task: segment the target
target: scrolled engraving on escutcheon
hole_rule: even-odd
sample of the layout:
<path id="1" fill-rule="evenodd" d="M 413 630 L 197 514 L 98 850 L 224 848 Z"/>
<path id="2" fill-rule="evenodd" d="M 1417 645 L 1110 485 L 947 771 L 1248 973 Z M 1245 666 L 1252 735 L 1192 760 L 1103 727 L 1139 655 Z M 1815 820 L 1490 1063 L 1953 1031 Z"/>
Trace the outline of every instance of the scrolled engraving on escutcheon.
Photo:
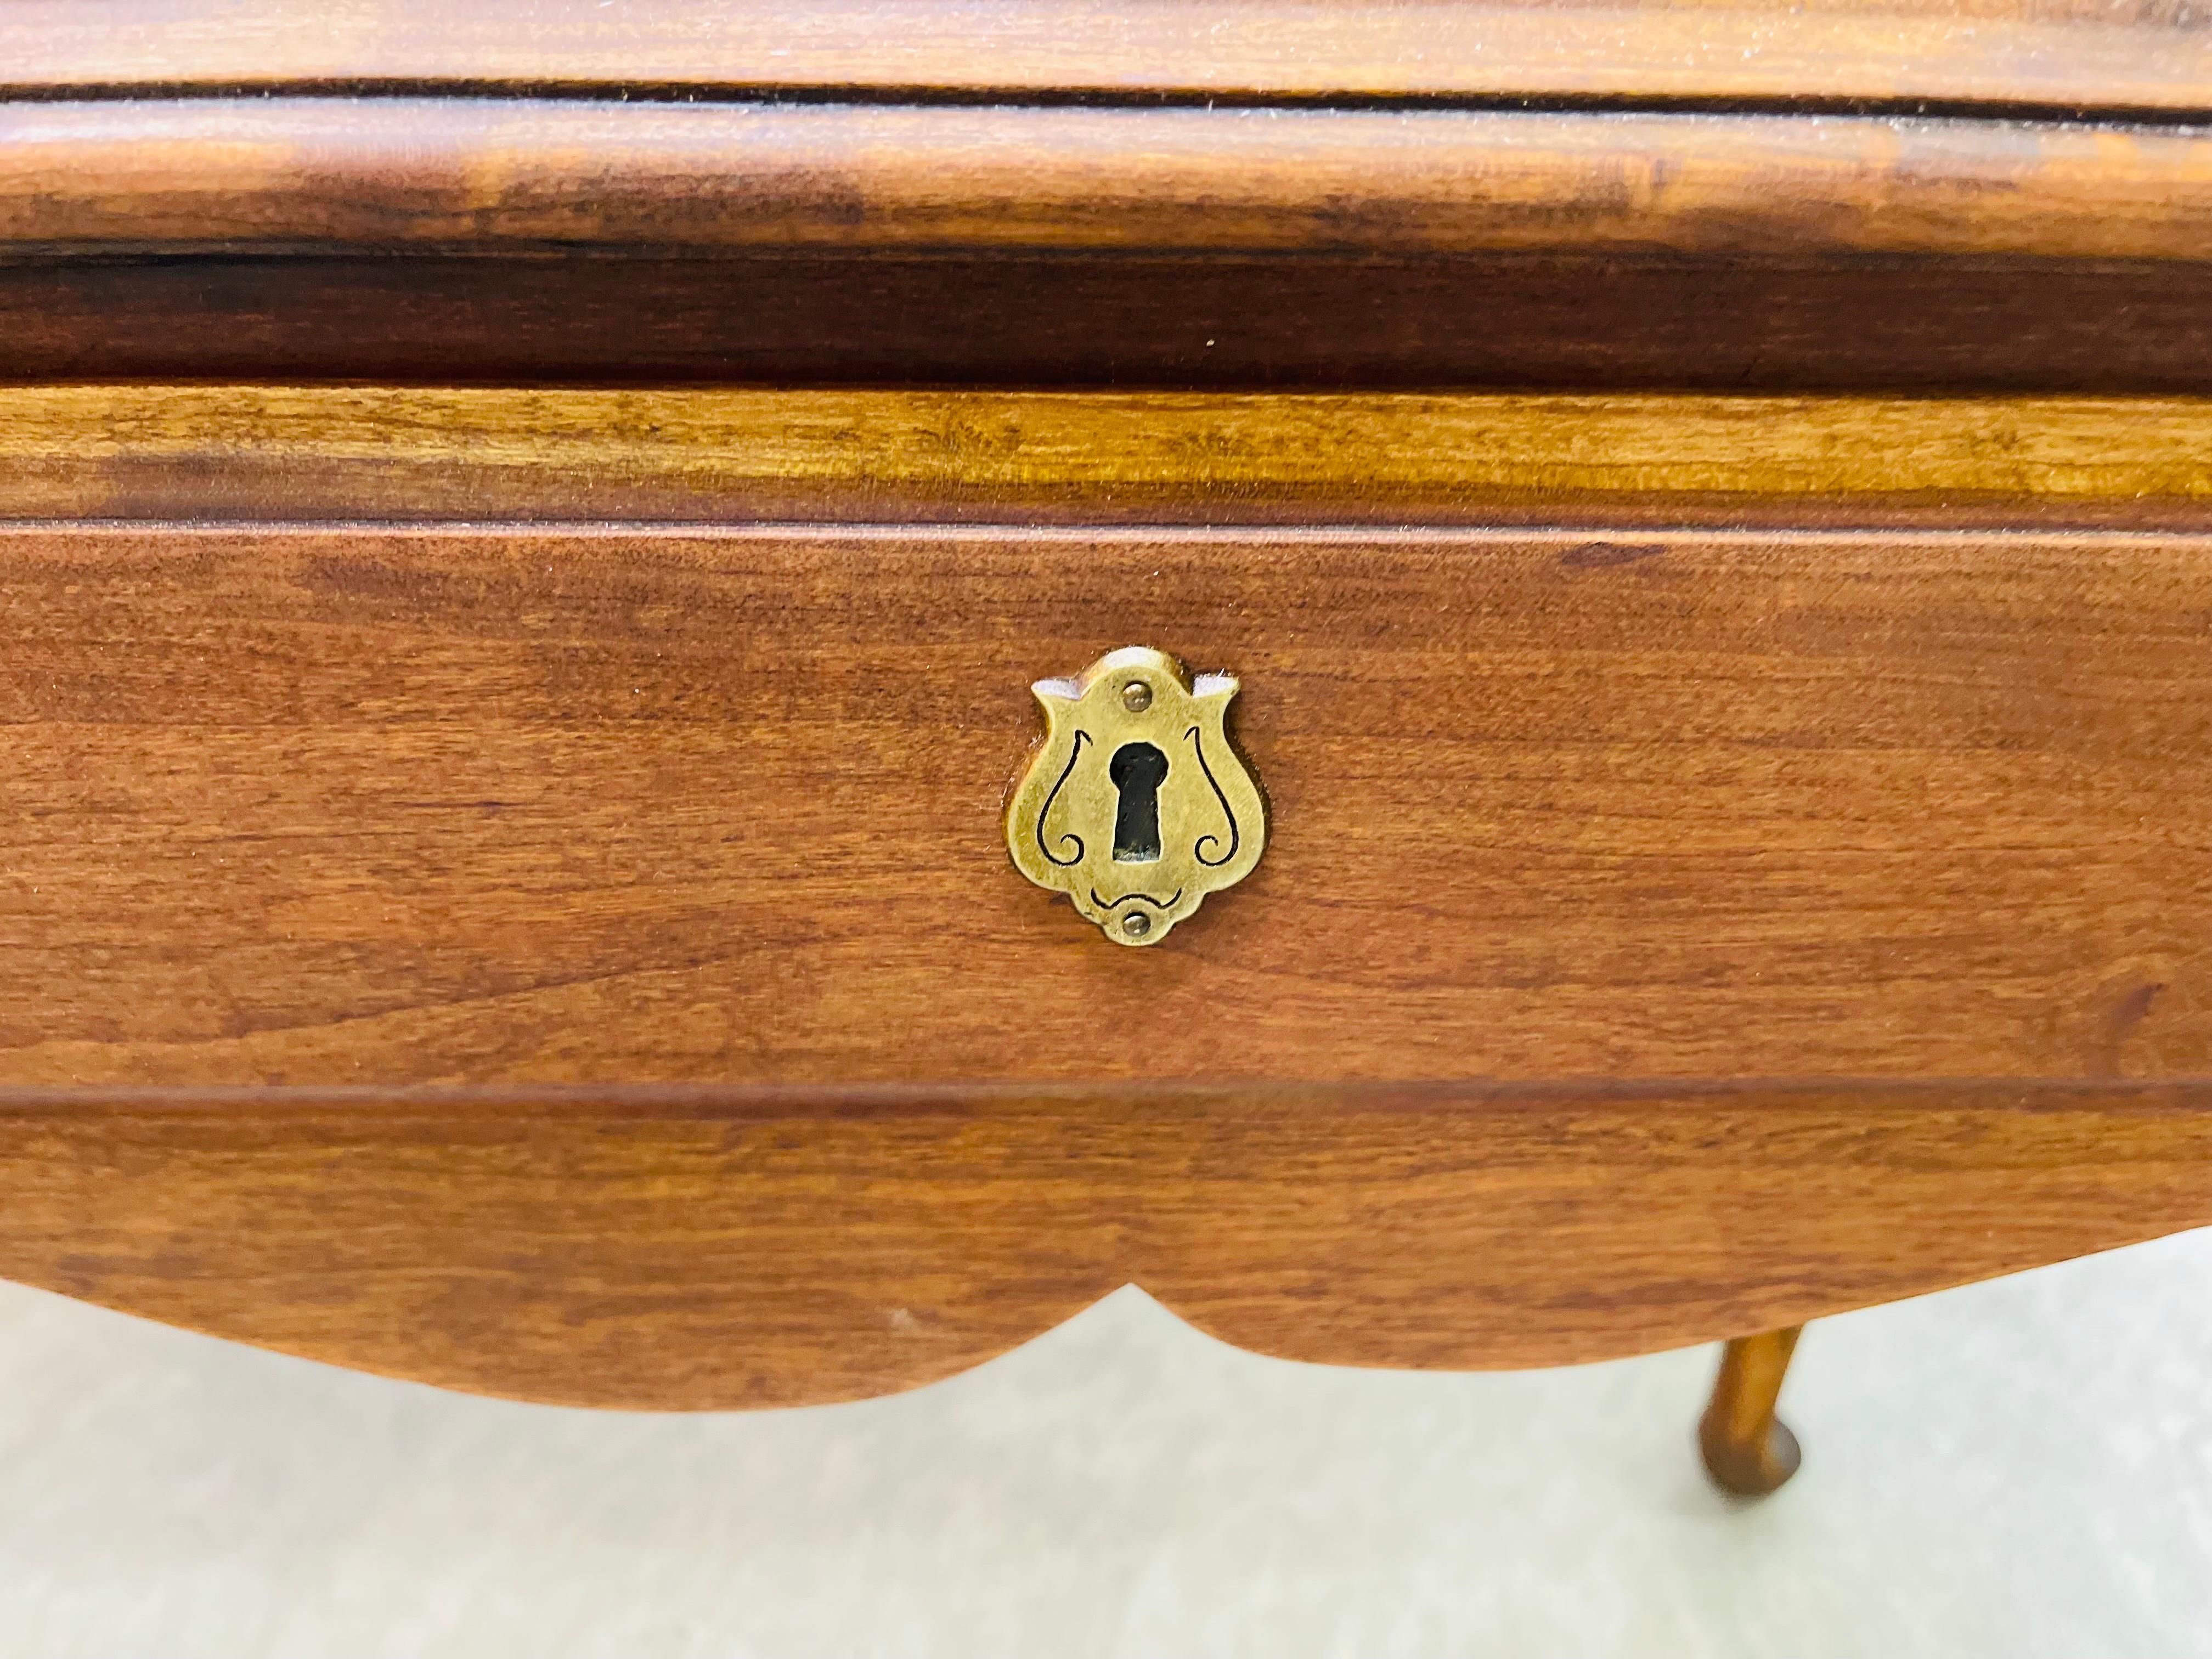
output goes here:
<path id="1" fill-rule="evenodd" d="M 1073 680 L 1042 680 L 1033 685 L 1048 730 L 1010 798 L 1004 827 L 1015 866 L 1036 885 L 1061 893 L 1118 944 L 1157 945 L 1211 894 L 1238 883 L 1255 866 L 1266 845 L 1266 806 L 1258 783 L 1226 736 L 1224 718 L 1240 683 L 1226 674 L 1201 674 L 1193 682 L 1177 659 L 1147 647 L 1128 647 L 1111 653 Z"/>

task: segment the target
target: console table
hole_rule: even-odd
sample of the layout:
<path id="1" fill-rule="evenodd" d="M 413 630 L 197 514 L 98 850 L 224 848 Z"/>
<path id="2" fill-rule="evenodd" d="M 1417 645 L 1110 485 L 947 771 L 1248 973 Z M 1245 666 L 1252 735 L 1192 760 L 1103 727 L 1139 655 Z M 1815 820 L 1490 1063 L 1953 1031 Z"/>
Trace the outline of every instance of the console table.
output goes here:
<path id="1" fill-rule="evenodd" d="M 1223 1340 L 1296 1359 L 1395 1367 L 1547 1366 L 1730 1338 L 1700 1442 L 1723 1486 L 1769 1491 L 1797 1465 L 1774 1407 L 1796 1328 L 1814 1318 L 2212 1222 L 2212 35 L 2173 9 L 2074 3 L 1353 3 L 1353 0 L 781 0 L 425 9 L 390 0 L 12 0 L 0 44 L 0 1275 L 232 1338 L 454 1388 L 652 1409 L 793 1405 L 902 1389 L 973 1366 L 1131 1280 Z"/>

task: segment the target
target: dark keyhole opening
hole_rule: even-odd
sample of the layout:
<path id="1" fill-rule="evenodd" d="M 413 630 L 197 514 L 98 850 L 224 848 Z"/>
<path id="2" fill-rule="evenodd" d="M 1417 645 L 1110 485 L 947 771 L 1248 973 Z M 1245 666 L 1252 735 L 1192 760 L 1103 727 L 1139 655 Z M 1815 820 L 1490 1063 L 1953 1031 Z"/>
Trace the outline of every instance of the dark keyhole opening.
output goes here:
<path id="1" fill-rule="evenodd" d="M 1115 752 L 1109 764 L 1109 779 L 1120 793 L 1115 826 L 1113 859 L 1118 862 L 1144 863 L 1156 861 L 1162 856 L 1157 793 L 1170 769 L 1167 757 L 1151 743 L 1139 742 L 1124 744 Z"/>

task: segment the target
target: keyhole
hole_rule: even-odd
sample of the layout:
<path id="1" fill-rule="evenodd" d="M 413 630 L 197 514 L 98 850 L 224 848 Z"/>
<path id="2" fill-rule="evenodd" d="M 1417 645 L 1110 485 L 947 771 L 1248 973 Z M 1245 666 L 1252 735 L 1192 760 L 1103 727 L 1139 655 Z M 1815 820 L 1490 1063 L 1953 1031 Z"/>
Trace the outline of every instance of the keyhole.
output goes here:
<path id="1" fill-rule="evenodd" d="M 1109 779 L 1119 793 L 1112 856 L 1116 862 L 1145 863 L 1156 861 L 1162 856 L 1157 793 L 1169 769 L 1169 761 L 1161 750 L 1148 742 L 1125 744 L 1115 752 L 1109 764 Z"/>

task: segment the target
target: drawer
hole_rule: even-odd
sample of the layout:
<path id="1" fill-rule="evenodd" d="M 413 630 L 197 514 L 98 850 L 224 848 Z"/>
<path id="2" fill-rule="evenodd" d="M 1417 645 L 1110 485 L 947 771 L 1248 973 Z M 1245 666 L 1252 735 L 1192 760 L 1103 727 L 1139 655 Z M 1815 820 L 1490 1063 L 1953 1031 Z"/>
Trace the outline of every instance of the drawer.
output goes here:
<path id="1" fill-rule="evenodd" d="M 2212 541 L 2193 537 L 983 526 L 680 529 L 98 528 L 7 533 L 9 921 L 0 1054 L 16 1084 L 112 1085 L 886 1084 L 921 1077 L 1018 1084 L 1763 1077 L 2108 1078 L 2192 1070 L 2207 1051 L 2212 850 L 2198 824 L 2212 741 Z M 1137 641 L 1241 677 L 1230 726 L 1272 805 L 1265 857 L 1152 951 L 1127 952 L 1015 872 L 1000 822 L 1007 790 L 1042 731 L 1030 685 Z"/>
<path id="2" fill-rule="evenodd" d="M 2212 743 L 2210 411 L 2191 400 L 1904 400 L 40 386 L 9 393 L 0 449 L 8 767 L 0 778 L 0 1272 L 166 1319 L 440 1382 L 563 1401 L 709 1407 L 848 1397 L 944 1376 L 1133 1280 L 1229 1340 L 1305 1358 L 1394 1364 L 1558 1364 L 1773 1326 L 2212 1220 L 2212 848 L 2203 824 Z M 1033 688 L 1137 645 L 1239 682 L 1224 732 L 1267 800 L 1265 855 L 1153 945 L 1127 950 L 1014 866 L 1005 813 L 1045 728 Z"/>

